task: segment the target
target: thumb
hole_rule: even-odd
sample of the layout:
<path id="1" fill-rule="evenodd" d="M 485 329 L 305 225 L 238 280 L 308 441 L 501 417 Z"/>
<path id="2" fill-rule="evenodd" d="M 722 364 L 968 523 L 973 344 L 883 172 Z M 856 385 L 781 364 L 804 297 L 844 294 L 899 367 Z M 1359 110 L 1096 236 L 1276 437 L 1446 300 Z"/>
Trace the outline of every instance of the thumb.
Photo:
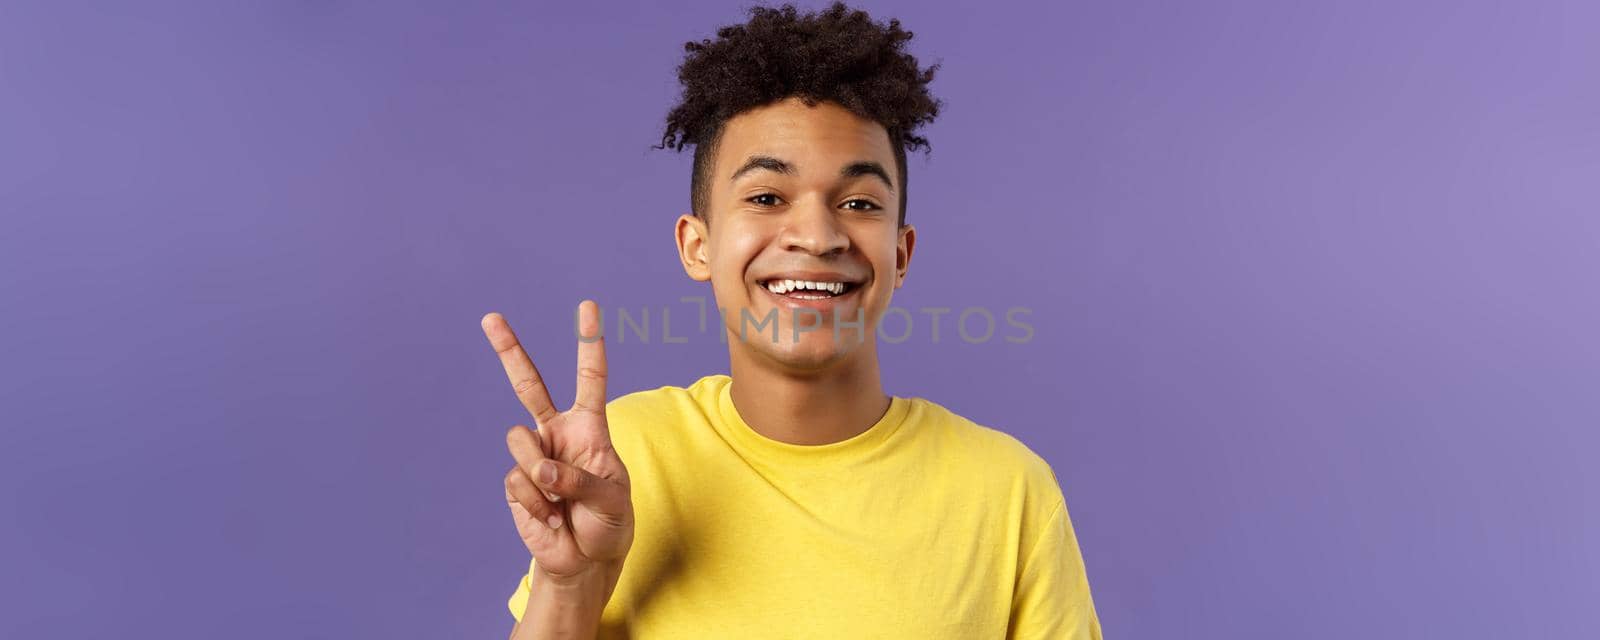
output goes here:
<path id="1" fill-rule="evenodd" d="M 593 474 L 575 466 L 553 459 L 544 459 L 537 467 L 534 482 L 540 488 L 565 499 L 582 503 L 595 511 L 612 515 L 619 515 L 625 512 L 625 504 L 628 499 L 625 488 L 619 483 Z"/>

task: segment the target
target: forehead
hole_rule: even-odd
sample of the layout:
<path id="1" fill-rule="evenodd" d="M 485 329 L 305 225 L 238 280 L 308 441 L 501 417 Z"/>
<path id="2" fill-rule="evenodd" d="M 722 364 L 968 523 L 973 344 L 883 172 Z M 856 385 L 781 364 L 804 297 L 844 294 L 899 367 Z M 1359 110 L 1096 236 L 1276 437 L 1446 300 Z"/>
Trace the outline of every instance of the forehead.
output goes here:
<path id="1" fill-rule="evenodd" d="M 844 165 L 863 160 L 876 161 L 893 171 L 894 157 L 887 132 L 883 126 L 869 119 L 863 118 L 834 103 L 822 102 L 809 107 L 797 97 L 785 100 L 744 112 L 728 120 L 718 145 L 716 165 L 717 180 L 723 181 L 751 155 L 769 155 L 793 164 L 802 175 L 819 171 L 832 174 Z"/>

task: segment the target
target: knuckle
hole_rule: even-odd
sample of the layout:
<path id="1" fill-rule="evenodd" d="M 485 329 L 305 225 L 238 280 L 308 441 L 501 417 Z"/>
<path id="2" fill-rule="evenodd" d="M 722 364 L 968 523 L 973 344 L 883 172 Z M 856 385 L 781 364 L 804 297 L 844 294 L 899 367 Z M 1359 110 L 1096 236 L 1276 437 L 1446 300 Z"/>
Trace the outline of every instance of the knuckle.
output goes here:
<path id="1" fill-rule="evenodd" d="M 496 335 L 491 332 L 488 336 L 490 341 L 491 346 L 497 354 L 507 354 L 521 346 L 514 333 L 510 336 Z"/>
<path id="2" fill-rule="evenodd" d="M 588 486 L 586 474 L 579 470 L 562 470 L 559 483 L 561 493 L 576 499 L 586 497 L 588 490 Z"/>
<path id="3" fill-rule="evenodd" d="M 518 501 L 530 515 L 542 521 L 546 516 L 550 515 L 550 509 L 540 496 L 534 495 L 525 500 Z"/>
<path id="4" fill-rule="evenodd" d="M 573 486 L 574 491 L 588 495 L 594 494 L 597 487 L 596 478 L 591 474 L 583 472 L 574 473 Z"/>
<path id="5" fill-rule="evenodd" d="M 543 381 L 537 377 L 529 377 L 520 379 L 513 383 L 513 388 L 516 394 L 523 395 L 541 390 L 545 387 Z"/>
<path id="6" fill-rule="evenodd" d="M 578 376 L 583 379 L 590 380 L 603 380 L 606 376 L 606 369 L 602 366 L 591 366 L 582 366 L 578 368 Z"/>

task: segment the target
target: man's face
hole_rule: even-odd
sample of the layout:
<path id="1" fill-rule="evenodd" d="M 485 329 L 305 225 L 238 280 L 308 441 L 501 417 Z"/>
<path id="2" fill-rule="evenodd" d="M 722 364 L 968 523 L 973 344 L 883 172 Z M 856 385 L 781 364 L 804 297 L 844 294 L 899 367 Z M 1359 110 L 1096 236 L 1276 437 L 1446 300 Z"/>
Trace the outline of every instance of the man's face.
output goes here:
<path id="1" fill-rule="evenodd" d="M 827 101 L 810 108 L 796 97 L 736 115 L 725 124 L 707 183 L 707 220 L 687 214 L 678 220 L 677 237 L 685 269 L 695 280 L 710 280 L 729 335 L 730 349 L 741 349 L 788 369 L 813 370 L 831 366 L 856 354 L 872 354 L 877 322 L 888 307 L 893 290 L 902 284 L 914 244 L 914 229 L 899 225 L 899 177 L 888 133 L 882 126 Z"/>

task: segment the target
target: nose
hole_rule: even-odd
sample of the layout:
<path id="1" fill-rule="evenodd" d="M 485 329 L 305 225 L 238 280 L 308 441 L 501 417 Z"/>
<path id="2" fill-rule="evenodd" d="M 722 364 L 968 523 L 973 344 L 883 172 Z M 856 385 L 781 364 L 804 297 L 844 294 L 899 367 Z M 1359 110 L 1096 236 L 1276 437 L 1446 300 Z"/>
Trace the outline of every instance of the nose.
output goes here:
<path id="1" fill-rule="evenodd" d="M 779 239 L 781 247 L 785 250 L 797 250 L 820 256 L 842 252 L 849 247 L 849 239 L 835 213 L 827 205 L 801 206 L 791 208 L 784 228 Z"/>

